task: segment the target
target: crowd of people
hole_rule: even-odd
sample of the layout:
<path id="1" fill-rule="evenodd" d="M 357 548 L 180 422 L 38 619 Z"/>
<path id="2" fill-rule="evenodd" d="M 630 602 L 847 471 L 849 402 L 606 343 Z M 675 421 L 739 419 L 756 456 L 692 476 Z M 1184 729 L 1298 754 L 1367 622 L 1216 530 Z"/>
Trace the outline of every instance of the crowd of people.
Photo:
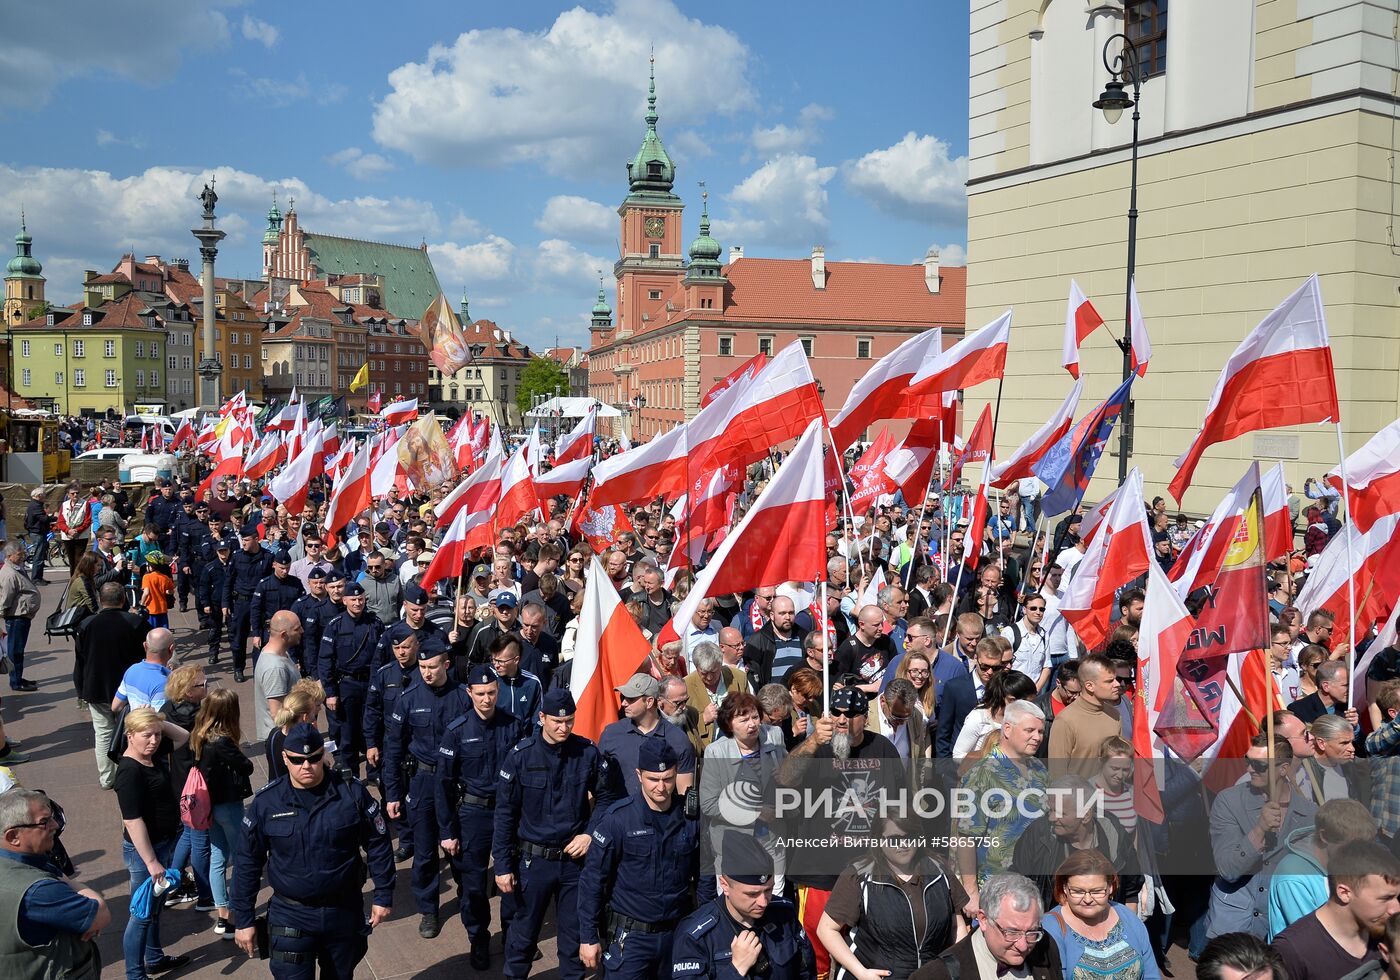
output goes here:
<path id="1" fill-rule="evenodd" d="M 134 900 L 123 940 L 128 978 L 171 972 L 188 961 L 163 949 L 160 919 L 171 910 L 212 915 L 213 934 L 269 961 L 273 976 L 351 976 L 373 928 L 392 914 L 397 869 L 406 872 L 422 939 L 440 935 L 444 898 L 455 889 L 472 968 L 495 965 L 516 980 L 528 976 L 551 908 L 561 976 L 933 978 L 1070 977 L 1156 980 L 1179 939 L 1205 978 L 1399 976 L 1400 898 L 1400 650 L 1374 658 L 1364 704 L 1350 702 L 1352 650 L 1328 612 L 1291 605 L 1317 554 L 1341 525 L 1338 496 L 1309 481 L 1293 517 L 1303 545 L 1269 569 L 1275 709 L 1224 786 L 1202 779 L 1202 764 L 1168 756 L 1156 767 L 1164 820 L 1145 817 L 1133 738 L 1141 582 L 1118 592 L 1113 633 L 1102 650 L 1086 650 L 1057 608 L 1084 549 L 1077 512 L 1040 536 L 1035 480 L 1000 498 L 982 540 L 968 541 L 965 499 L 937 492 L 917 510 L 897 499 L 826 536 L 826 583 L 792 582 L 704 600 L 676 640 L 666 630 L 695 573 L 667 567 L 677 523 L 659 501 L 630 511 L 631 527 L 601 552 L 570 536 L 567 499 L 471 556 L 458 577 L 421 587 L 442 535 L 436 513 L 450 487 L 377 501 L 341 534 L 327 534 L 324 498 L 293 517 L 253 485 L 224 480 L 201 499 L 187 486 L 162 482 L 139 508 L 120 483 L 69 487 L 56 509 L 37 496 L 24 518 L 30 536 L 56 528 L 69 570 L 63 610 L 75 609 L 73 684 L 91 719 L 98 783 L 115 794 Z M 0 927 L 0 957 L 31 949 L 64 976 L 92 975 L 92 937 L 112 920 L 104 900 L 52 866 L 62 811 L 44 795 L 15 787 L 0 798 L 0 886 L 20 914 Z M 632 677 L 618 678 L 619 718 L 591 739 L 578 733 L 571 683 L 589 567 L 596 560 L 651 649 Z M 0 608 L 8 634 L 35 615 L 45 559 L 17 544 L 0 571 Z M 1155 499 L 1150 516 L 1158 559 L 1168 567 L 1195 529 Z M 23 641 L 10 645 L 12 689 L 24 692 Z M 199 629 L 177 639 L 170 612 L 196 613 Z M 766 464 L 748 473 L 741 508 L 772 472 Z M 964 809 L 886 804 L 971 799 Z M 269 781 L 254 793 L 257 754 L 264 754 Z M 240 689 L 212 686 L 226 665 Z"/>

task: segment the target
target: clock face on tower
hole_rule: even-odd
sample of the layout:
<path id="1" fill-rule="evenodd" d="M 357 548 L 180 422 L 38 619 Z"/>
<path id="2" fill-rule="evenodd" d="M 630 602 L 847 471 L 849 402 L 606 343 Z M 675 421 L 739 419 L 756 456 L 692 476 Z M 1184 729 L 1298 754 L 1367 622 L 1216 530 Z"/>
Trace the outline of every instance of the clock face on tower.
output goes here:
<path id="1" fill-rule="evenodd" d="M 644 232 L 647 237 L 652 238 L 659 238 L 663 237 L 665 229 L 665 220 L 663 217 L 655 216 L 646 219 L 644 223 Z"/>

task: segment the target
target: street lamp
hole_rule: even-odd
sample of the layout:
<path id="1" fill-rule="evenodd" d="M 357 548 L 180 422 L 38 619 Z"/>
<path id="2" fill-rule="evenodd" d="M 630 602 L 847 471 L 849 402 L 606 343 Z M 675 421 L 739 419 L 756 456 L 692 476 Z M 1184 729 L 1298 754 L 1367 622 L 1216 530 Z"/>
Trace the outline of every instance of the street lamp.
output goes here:
<path id="1" fill-rule="evenodd" d="M 1092 106 L 1102 112 L 1106 122 L 1113 126 L 1120 118 L 1125 109 L 1132 108 L 1131 166 L 1127 240 L 1124 333 L 1120 346 L 1123 356 L 1122 381 L 1126 382 L 1132 373 L 1132 334 L 1131 295 L 1134 276 L 1137 223 L 1137 183 L 1141 86 L 1141 63 L 1138 49 L 1124 33 L 1114 33 L 1105 43 L 1102 54 L 1103 62 L 1110 76 L 1103 92 Z M 1130 397 L 1123 407 L 1120 429 L 1118 478 L 1120 485 L 1126 480 L 1133 439 L 1134 403 Z M 1110 55 L 1110 49 L 1116 40 L 1122 42 L 1116 54 Z M 1129 84 L 1133 90 L 1130 97 L 1126 89 Z"/>

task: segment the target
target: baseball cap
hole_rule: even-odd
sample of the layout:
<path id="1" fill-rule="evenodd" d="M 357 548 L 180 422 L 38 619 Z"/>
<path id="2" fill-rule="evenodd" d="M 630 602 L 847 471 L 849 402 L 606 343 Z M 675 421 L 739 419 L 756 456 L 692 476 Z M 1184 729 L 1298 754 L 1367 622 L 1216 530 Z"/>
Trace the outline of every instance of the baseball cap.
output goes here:
<path id="1" fill-rule="evenodd" d="M 500 608 L 515 608 L 518 604 L 518 600 L 512 591 L 503 589 L 494 591 L 490 598 L 490 602 Z"/>
<path id="2" fill-rule="evenodd" d="M 638 672 L 631 676 L 623 685 L 615 687 L 615 691 L 628 698 L 649 697 L 657 697 L 659 693 L 659 686 L 657 681 L 648 674 Z"/>
<path id="3" fill-rule="evenodd" d="M 490 578 L 491 572 L 488 566 L 480 564 L 473 569 L 472 576 L 474 578 Z"/>

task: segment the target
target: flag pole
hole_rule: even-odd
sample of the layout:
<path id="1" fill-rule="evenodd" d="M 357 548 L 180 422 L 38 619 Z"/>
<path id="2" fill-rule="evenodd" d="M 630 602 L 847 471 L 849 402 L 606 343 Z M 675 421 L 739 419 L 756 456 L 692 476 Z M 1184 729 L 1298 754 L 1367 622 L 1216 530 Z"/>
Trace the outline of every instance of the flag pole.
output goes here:
<path id="1" fill-rule="evenodd" d="M 820 584 L 821 592 L 821 608 L 823 615 L 823 619 L 820 625 L 822 636 L 823 665 L 822 670 L 822 688 L 823 716 L 829 716 L 830 686 L 829 622 L 831 615 L 828 604 L 827 581 L 823 580 Z"/>
<path id="2" fill-rule="evenodd" d="M 846 509 L 853 531 L 855 528 L 855 520 L 847 486 L 847 481 L 841 453 L 834 443 L 829 427 L 824 427 L 827 440 L 834 454 L 840 482 L 841 493 L 846 505 Z M 859 534 L 857 532 L 856 543 L 857 555 L 861 577 L 865 576 L 865 571 Z"/>
<path id="3" fill-rule="evenodd" d="M 909 591 L 914 569 L 914 561 L 917 556 L 917 546 L 921 536 L 922 519 L 925 515 L 928 499 L 934 488 L 935 480 L 941 477 L 941 451 L 943 418 L 940 411 L 938 426 L 938 441 L 934 448 L 935 459 L 938 467 L 938 478 L 931 467 L 929 480 L 919 511 L 919 516 L 915 526 L 915 540 L 905 577 L 904 590 Z M 937 480 L 941 488 L 941 479 Z"/>
<path id="4" fill-rule="evenodd" d="M 1355 523 L 1350 504 L 1350 491 L 1342 429 L 1339 420 L 1334 422 L 1338 445 L 1343 502 L 1346 510 L 1347 526 L 1342 529 L 1347 532 L 1346 548 L 1349 615 L 1349 634 L 1347 638 L 1347 661 L 1348 665 L 1347 710 L 1353 709 L 1353 689 L 1352 676 L 1355 670 L 1355 640 L 1357 632 L 1357 610 L 1355 588 L 1356 565 L 1353 552 Z"/>

